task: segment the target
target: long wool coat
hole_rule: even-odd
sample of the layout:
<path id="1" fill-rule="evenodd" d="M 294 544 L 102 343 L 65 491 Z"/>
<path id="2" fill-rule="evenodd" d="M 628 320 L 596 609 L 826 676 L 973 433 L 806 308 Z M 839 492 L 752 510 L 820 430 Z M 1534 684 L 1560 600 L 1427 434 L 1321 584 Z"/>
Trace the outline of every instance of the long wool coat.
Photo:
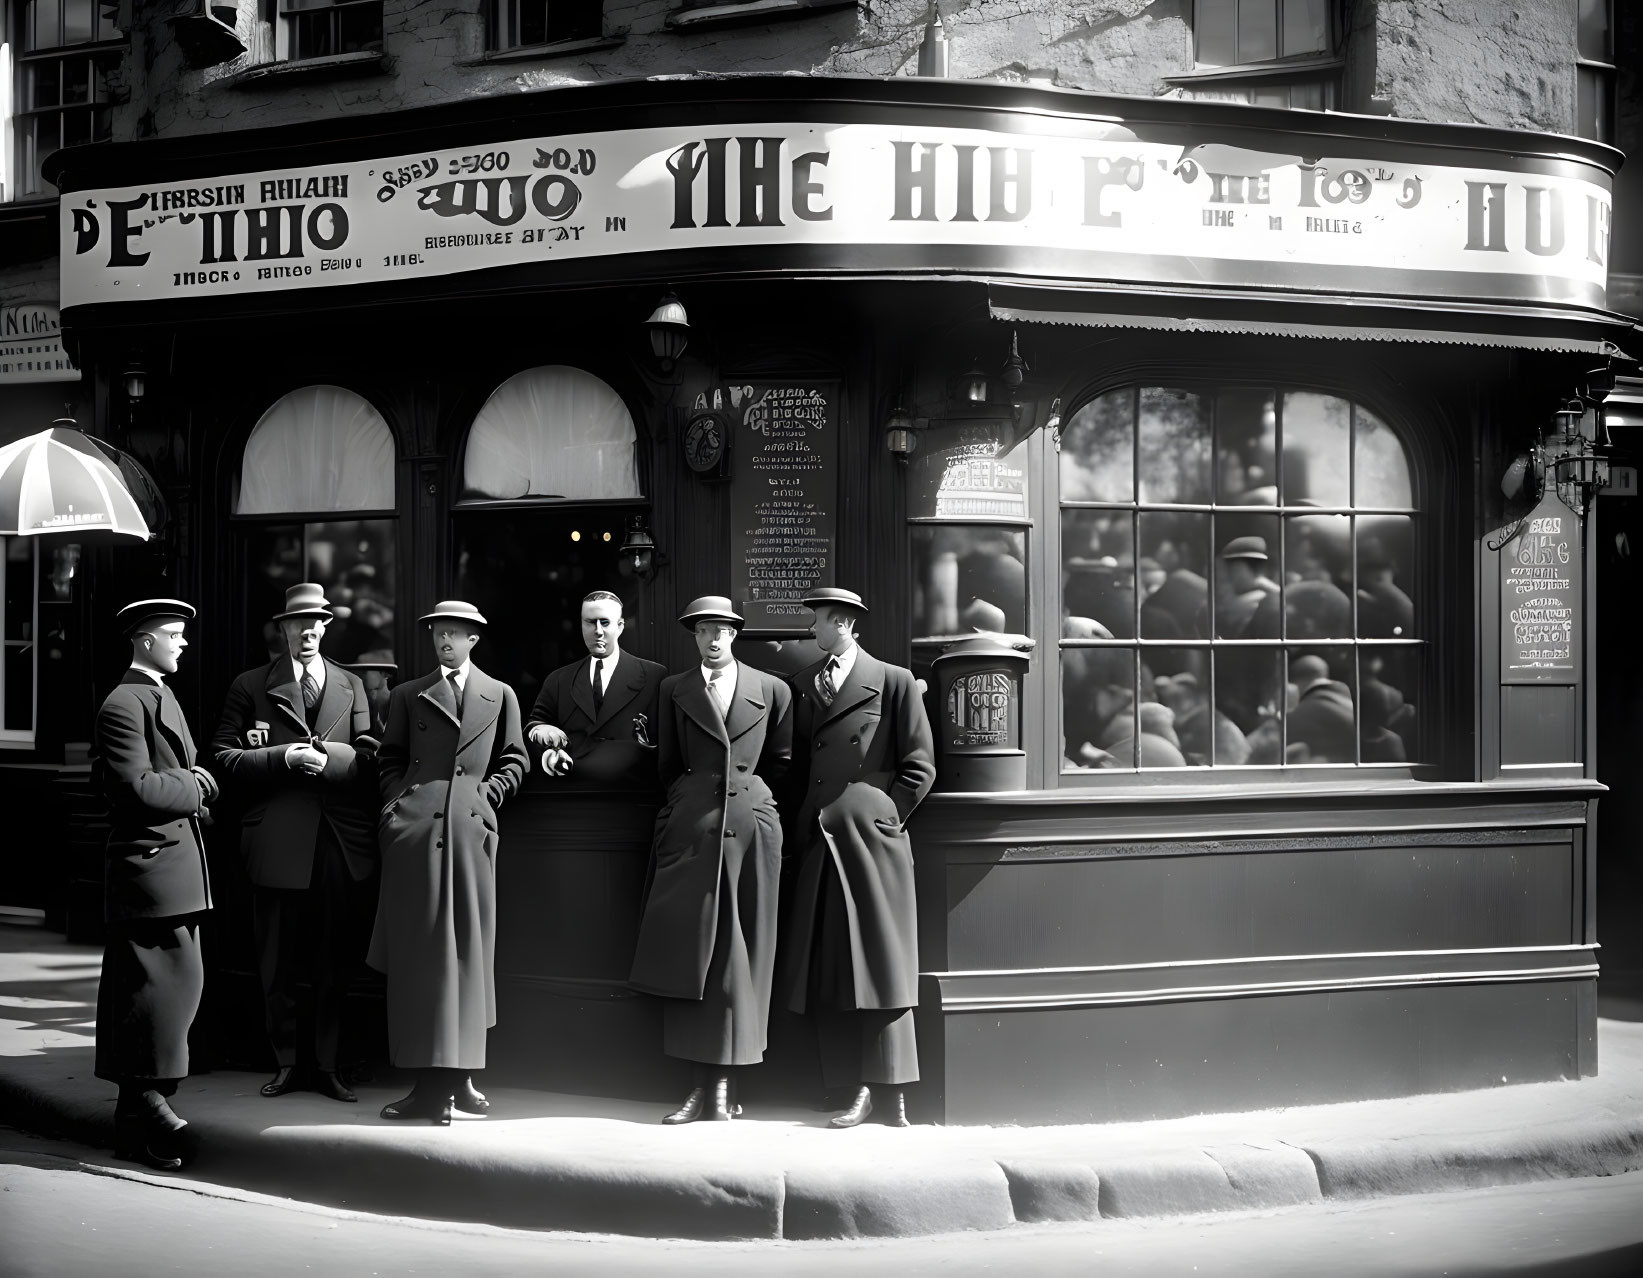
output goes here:
<path id="1" fill-rule="evenodd" d="M 762 981 L 766 1012 L 773 978 L 782 842 L 781 826 L 772 789 L 786 772 L 792 743 L 791 693 L 784 683 L 772 676 L 737 662 L 737 685 L 727 717 L 721 721 L 698 666 L 662 681 L 658 765 L 667 796 L 656 820 L 650 878 L 629 982 L 640 991 L 681 999 L 702 999 L 719 927 L 740 921 L 756 985 Z M 734 913 L 720 897 L 725 867 L 736 866 L 737 876 L 729 886 L 739 905 Z M 753 875 L 752 911 L 739 908 L 749 897 L 743 883 Z M 758 1000 L 758 991 L 749 989 L 732 996 Z"/>
<path id="2" fill-rule="evenodd" d="M 394 689 L 378 763 L 384 805 L 378 821 L 383 876 L 368 962 L 387 976 L 387 1018 L 391 1061 L 398 1067 L 484 1068 L 487 1029 L 495 1023 L 495 860 L 498 843 L 497 809 L 518 789 L 528 768 L 517 700 L 512 690 L 470 664 L 460 720 L 443 669 Z"/>
<path id="3" fill-rule="evenodd" d="M 526 731 L 538 724 L 551 724 L 566 732 L 575 769 L 561 781 L 565 789 L 581 786 L 618 787 L 653 790 L 656 784 L 659 688 L 665 676 L 665 667 L 621 650 L 597 712 L 593 704 L 589 655 L 549 673 L 526 721 Z M 641 744 L 638 735 L 640 722 L 649 744 Z"/>
<path id="4" fill-rule="evenodd" d="M 912 852 L 904 824 L 935 780 L 933 736 L 917 685 L 910 671 L 882 662 L 861 650 L 831 706 L 824 705 L 814 686 L 825 660 L 794 675 L 795 743 L 792 775 L 796 813 L 792 833 L 799 862 L 790 925 L 789 1007 L 798 1012 L 806 1011 L 812 950 L 822 943 L 815 926 L 826 874 L 838 874 L 845 899 L 848 936 L 837 938 L 850 954 L 857 1009 L 907 1008 L 917 1005 L 917 923 Z"/>

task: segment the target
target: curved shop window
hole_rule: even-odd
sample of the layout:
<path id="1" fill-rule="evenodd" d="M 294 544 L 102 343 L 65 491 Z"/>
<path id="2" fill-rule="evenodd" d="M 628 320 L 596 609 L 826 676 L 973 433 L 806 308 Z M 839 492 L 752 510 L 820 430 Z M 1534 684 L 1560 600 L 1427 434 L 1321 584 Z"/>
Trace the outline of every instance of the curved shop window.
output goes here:
<path id="1" fill-rule="evenodd" d="M 1059 682 L 1063 776 L 1119 770 L 1406 765 L 1427 759 L 1422 713 L 1429 678 L 1428 620 L 1417 601 L 1428 596 L 1415 472 L 1405 445 L 1385 421 L 1350 399 L 1295 387 L 1126 386 L 1094 397 L 1065 420 L 1055 461 L 1059 510 Z"/>
<path id="2" fill-rule="evenodd" d="M 334 385 L 310 385 L 289 392 L 267 409 L 248 436 L 234 483 L 231 507 L 237 522 L 247 606 L 244 615 L 253 621 L 246 657 L 251 660 L 269 659 L 284 649 L 276 626 L 269 619 L 282 608 L 287 587 L 303 580 L 321 583 L 337 614 L 322 643 L 325 655 L 340 663 L 382 664 L 395 662 L 394 629 L 397 599 L 395 492 L 396 450 L 392 431 L 377 409 L 357 393 Z"/>
<path id="3" fill-rule="evenodd" d="M 453 508 L 453 592 L 475 603 L 492 623 L 479 659 L 488 671 L 514 686 L 528 705 L 548 672 L 584 653 L 579 624 L 580 599 L 591 590 L 608 589 L 622 597 L 630 618 L 640 582 L 624 571 L 619 553 L 628 519 L 647 509 L 640 487 L 638 441 L 633 417 L 619 394 L 595 374 L 565 364 L 531 368 L 509 378 L 491 394 L 474 420 L 460 457 L 459 500 Z"/>

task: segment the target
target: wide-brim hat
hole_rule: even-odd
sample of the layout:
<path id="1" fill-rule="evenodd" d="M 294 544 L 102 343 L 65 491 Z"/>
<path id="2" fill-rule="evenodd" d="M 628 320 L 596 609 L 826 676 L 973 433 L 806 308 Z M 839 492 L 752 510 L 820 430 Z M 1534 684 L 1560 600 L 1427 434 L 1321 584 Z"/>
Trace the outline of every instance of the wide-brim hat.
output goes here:
<path id="1" fill-rule="evenodd" d="M 474 605 L 461 600 L 447 600 L 438 602 L 434 610 L 418 618 L 418 623 L 429 623 L 438 618 L 447 618 L 465 621 L 488 627 L 488 621 Z"/>
<path id="2" fill-rule="evenodd" d="M 131 635 L 146 622 L 158 617 L 177 618 L 185 621 L 192 620 L 196 615 L 196 608 L 181 600 L 169 598 L 152 598 L 132 602 L 121 608 L 116 615 L 116 622 L 123 634 Z"/>
<path id="3" fill-rule="evenodd" d="M 1247 559 L 1270 562 L 1265 539 L 1259 536 L 1246 536 L 1231 539 L 1222 550 L 1219 557 L 1223 559 Z"/>
<path id="4" fill-rule="evenodd" d="M 374 671 L 395 672 L 399 669 L 397 663 L 390 661 L 354 661 L 338 663 L 346 670 L 357 673 Z"/>
<path id="5" fill-rule="evenodd" d="M 275 614 L 272 619 L 277 622 L 296 617 L 319 616 L 329 619 L 334 616 L 330 603 L 325 596 L 323 587 L 316 583 L 300 583 L 286 589 L 285 611 Z"/>
<path id="6" fill-rule="evenodd" d="M 850 608 L 864 616 L 868 614 L 869 610 L 858 593 L 844 588 L 834 587 L 816 587 L 801 600 L 802 604 L 813 609 L 821 605 L 830 605 Z"/>
<path id="7" fill-rule="evenodd" d="M 735 612 L 730 598 L 722 596 L 705 596 L 692 600 L 678 620 L 687 629 L 692 629 L 699 621 L 720 621 L 740 628 L 745 625 L 745 619 Z"/>

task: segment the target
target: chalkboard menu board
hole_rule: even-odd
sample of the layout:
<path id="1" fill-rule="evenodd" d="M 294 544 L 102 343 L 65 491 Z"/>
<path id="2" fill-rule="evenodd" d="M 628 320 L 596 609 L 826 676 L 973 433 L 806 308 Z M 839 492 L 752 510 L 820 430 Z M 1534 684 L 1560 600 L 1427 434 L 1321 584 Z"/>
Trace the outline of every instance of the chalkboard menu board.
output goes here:
<path id="1" fill-rule="evenodd" d="M 1550 491 L 1501 551 L 1501 581 L 1502 683 L 1574 684 L 1580 681 L 1583 643 L 1582 572 L 1579 517 Z"/>
<path id="2" fill-rule="evenodd" d="M 807 631 L 812 612 L 799 601 L 815 587 L 834 584 L 835 515 L 838 487 L 838 382 L 792 381 L 749 382 L 730 387 L 735 456 L 731 492 L 731 556 L 732 592 L 749 630 Z"/>
<path id="3" fill-rule="evenodd" d="M 1028 502 L 1026 450 L 1025 440 L 1017 437 L 1013 423 L 1000 420 L 932 424 L 913 457 L 909 492 L 909 515 L 915 518 L 1026 521 Z"/>

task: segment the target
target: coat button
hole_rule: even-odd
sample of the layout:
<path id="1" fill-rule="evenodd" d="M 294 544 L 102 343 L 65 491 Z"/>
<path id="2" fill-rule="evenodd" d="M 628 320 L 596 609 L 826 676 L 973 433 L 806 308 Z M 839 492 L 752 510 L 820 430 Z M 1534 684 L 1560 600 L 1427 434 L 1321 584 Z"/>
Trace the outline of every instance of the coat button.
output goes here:
<path id="1" fill-rule="evenodd" d="M 418 721 L 417 726 L 419 730 L 426 730 L 426 723 L 423 721 Z"/>
<path id="2" fill-rule="evenodd" d="M 859 743 L 859 738 L 855 736 L 850 737 L 850 741 L 853 745 Z"/>
<path id="3" fill-rule="evenodd" d="M 738 770 L 744 772 L 748 770 L 748 765 L 744 764 L 738 764 L 737 766 Z"/>
<path id="4" fill-rule="evenodd" d="M 444 845 L 443 839 L 437 839 L 435 845 L 437 849 L 442 849 Z"/>
<path id="5" fill-rule="evenodd" d="M 444 817 L 444 813 L 442 811 L 434 813 L 434 819 L 441 819 Z"/>
<path id="6" fill-rule="evenodd" d="M 817 778 L 816 783 L 818 785 L 823 785 L 823 778 Z"/>
<path id="7" fill-rule="evenodd" d="M 817 740 L 815 744 L 815 748 L 819 750 L 819 749 L 824 748 L 826 743 L 821 740 Z"/>
<path id="8" fill-rule="evenodd" d="M 463 774 L 464 770 L 462 765 L 457 765 L 455 769 L 455 775 L 459 776 Z"/>

